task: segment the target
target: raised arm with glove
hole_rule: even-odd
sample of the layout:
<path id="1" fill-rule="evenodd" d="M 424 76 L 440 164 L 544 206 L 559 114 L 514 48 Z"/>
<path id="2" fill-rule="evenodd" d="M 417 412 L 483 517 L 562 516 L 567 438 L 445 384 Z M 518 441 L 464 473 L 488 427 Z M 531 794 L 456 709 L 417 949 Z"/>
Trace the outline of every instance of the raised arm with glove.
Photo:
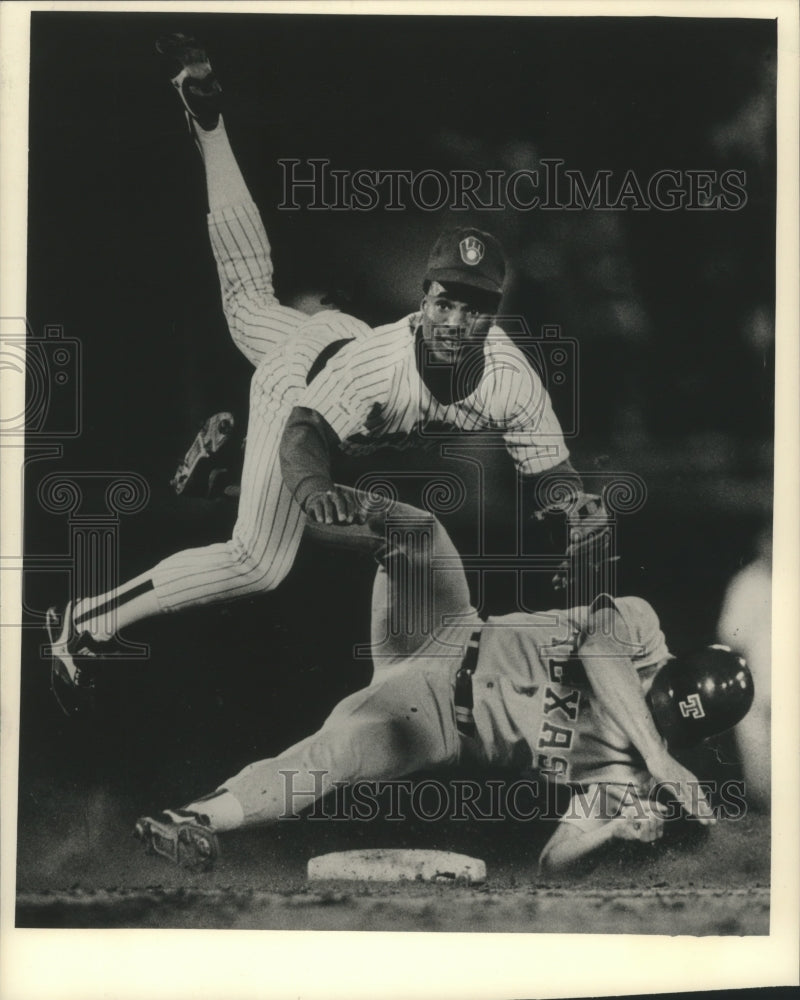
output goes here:
<path id="1" fill-rule="evenodd" d="M 564 515 L 567 525 L 567 545 L 564 559 L 551 580 L 555 590 L 570 590 L 568 604 L 573 605 L 590 602 L 597 593 L 609 589 L 602 576 L 619 557 L 612 551 L 612 535 L 609 516 L 601 495 L 585 493 L 581 477 L 568 459 L 551 469 L 534 477 L 528 477 L 533 490 L 534 518 L 541 521 L 550 515 Z"/>

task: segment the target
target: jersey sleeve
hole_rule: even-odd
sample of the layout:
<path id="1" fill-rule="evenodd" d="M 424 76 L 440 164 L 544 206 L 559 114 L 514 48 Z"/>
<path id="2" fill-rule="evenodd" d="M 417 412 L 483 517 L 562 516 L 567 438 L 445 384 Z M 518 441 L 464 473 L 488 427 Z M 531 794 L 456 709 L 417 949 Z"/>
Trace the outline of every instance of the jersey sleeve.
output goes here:
<path id="1" fill-rule="evenodd" d="M 620 597 L 613 597 L 607 593 L 601 593 L 595 597 L 588 609 L 586 629 L 593 615 L 606 610 L 614 611 L 621 617 L 627 629 L 630 640 L 618 638 L 621 644 L 620 651 L 629 656 L 638 670 L 657 664 L 670 655 L 657 614 L 650 604 L 642 598 L 634 596 Z"/>
<path id="2" fill-rule="evenodd" d="M 560 423 L 554 411 L 550 397 L 541 379 L 522 352 L 507 336 L 494 328 L 490 333 L 491 345 L 488 358 L 490 395 L 489 405 L 494 423 L 500 426 L 507 449 L 519 472 L 526 475 L 535 475 L 544 472 L 565 461 L 569 456 Z"/>
<path id="3" fill-rule="evenodd" d="M 381 336 L 363 340 L 356 340 L 342 348 L 311 383 L 297 401 L 296 405 L 313 409 L 321 415 L 340 440 L 360 432 L 369 433 L 368 417 L 386 406 L 391 392 L 393 372 L 391 353 Z"/>
<path id="4" fill-rule="evenodd" d="M 653 665 L 670 656 L 663 631 L 661 630 L 658 616 L 652 606 L 645 600 L 639 597 L 631 596 L 614 599 L 614 604 L 627 626 L 634 646 L 631 655 L 635 666 L 639 669 Z"/>

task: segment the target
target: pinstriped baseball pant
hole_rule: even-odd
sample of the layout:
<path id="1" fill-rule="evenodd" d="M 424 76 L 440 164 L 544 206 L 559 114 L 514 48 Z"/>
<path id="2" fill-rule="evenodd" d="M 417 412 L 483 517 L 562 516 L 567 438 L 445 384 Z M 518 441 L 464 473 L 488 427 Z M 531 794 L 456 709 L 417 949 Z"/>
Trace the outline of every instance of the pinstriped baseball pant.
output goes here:
<path id="1" fill-rule="evenodd" d="M 321 351 L 332 342 L 369 333 L 369 328 L 353 318 L 329 310 L 313 317 L 281 305 L 273 294 L 270 249 L 257 209 L 252 203 L 218 210 L 209 216 L 209 232 L 219 274 L 224 310 L 234 342 L 257 367 L 251 381 L 249 421 L 237 521 L 230 541 L 177 553 L 159 563 L 152 572 L 155 596 L 162 611 L 228 600 L 274 589 L 291 569 L 306 522 L 304 515 L 283 482 L 279 460 L 279 446 L 284 423 L 299 394 L 306 388 L 306 375 Z"/>
<path id="2" fill-rule="evenodd" d="M 220 208 L 209 215 L 209 233 L 219 275 L 223 306 L 233 340 L 256 367 L 250 390 L 250 414 L 237 521 L 229 542 L 183 551 L 161 561 L 155 568 L 109 593 L 81 599 L 76 607 L 75 624 L 103 638 L 115 634 L 121 620 L 126 625 L 153 613 L 230 600 L 276 588 L 292 566 L 306 522 L 304 514 L 283 483 L 279 460 L 279 444 L 286 417 L 305 386 L 307 374 L 322 350 L 332 342 L 370 335 L 370 328 L 354 318 L 329 310 L 310 316 L 280 304 L 273 293 L 270 247 L 259 213 L 252 202 Z"/>

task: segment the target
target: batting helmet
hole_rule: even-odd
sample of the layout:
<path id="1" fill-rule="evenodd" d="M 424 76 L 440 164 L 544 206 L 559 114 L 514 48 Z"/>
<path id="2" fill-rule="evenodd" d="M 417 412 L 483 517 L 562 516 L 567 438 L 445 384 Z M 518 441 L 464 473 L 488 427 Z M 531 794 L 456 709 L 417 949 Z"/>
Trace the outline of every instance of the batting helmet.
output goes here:
<path id="1" fill-rule="evenodd" d="M 746 715 L 752 704 L 754 692 L 752 675 L 744 659 L 725 646 L 714 645 L 679 658 L 669 660 L 654 678 L 647 700 L 659 731 L 667 740 L 670 748 L 685 748 L 696 744 L 709 737 L 733 727 Z"/>

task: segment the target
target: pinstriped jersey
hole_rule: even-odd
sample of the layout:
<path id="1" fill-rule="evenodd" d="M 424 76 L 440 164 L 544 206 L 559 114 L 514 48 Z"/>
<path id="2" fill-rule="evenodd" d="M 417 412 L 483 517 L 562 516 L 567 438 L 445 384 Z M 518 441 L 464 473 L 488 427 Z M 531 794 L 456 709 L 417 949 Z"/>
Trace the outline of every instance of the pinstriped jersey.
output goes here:
<path id="1" fill-rule="evenodd" d="M 421 320 L 417 313 L 376 329 L 370 337 L 345 346 L 312 382 L 295 404 L 317 410 L 340 438 L 342 450 L 350 454 L 363 454 L 388 445 L 398 448 L 432 446 L 454 432 L 493 432 L 501 435 L 518 471 L 527 474 L 541 473 L 565 460 L 569 455 L 560 425 L 543 384 L 522 353 L 500 327 L 491 327 L 483 349 L 483 373 L 473 392 L 450 403 L 442 403 L 432 394 L 419 374 L 415 333 Z"/>
<path id="2" fill-rule="evenodd" d="M 299 404 L 319 411 L 340 438 L 343 451 L 353 454 L 368 453 L 380 447 L 417 447 L 434 444 L 454 431 L 492 431 L 501 435 L 519 471 L 530 474 L 546 471 L 569 457 L 563 435 L 546 390 L 520 350 L 498 326 L 489 331 L 484 348 L 483 374 L 474 392 L 445 406 L 427 389 L 417 369 L 415 335 L 421 319 L 417 313 L 374 330 L 354 317 L 330 309 L 310 316 L 280 304 L 274 295 L 270 246 L 255 204 L 249 202 L 216 210 L 208 216 L 209 233 L 217 262 L 226 317 L 238 346 L 256 367 L 251 394 L 251 412 L 264 413 Z M 337 353 L 306 389 L 306 379 L 321 352 L 337 341 L 353 340 Z"/>
<path id="3" fill-rule="evenodd" d="M 489 618 L 482 633 L 478 663 L 473 679 L 474 717 L 479 739 L 490 762 L 520 770 L 531 768 L 548 779 L 585 784 L 602 782 L 640 784 L 647 776 L 643 761 L 622 730 L 598 704 L 579 658 L 589 614 L 588 606 L 529 614 L 520 613 Z M 614 602 L 630 633 L 631 644 L 620 643 L 620 655 L 631 658 L 644 691 L 648 690 L 659 664 L 670 655 L 656 613 L 646 601 L 637 597 L 621 597 Z"/>

